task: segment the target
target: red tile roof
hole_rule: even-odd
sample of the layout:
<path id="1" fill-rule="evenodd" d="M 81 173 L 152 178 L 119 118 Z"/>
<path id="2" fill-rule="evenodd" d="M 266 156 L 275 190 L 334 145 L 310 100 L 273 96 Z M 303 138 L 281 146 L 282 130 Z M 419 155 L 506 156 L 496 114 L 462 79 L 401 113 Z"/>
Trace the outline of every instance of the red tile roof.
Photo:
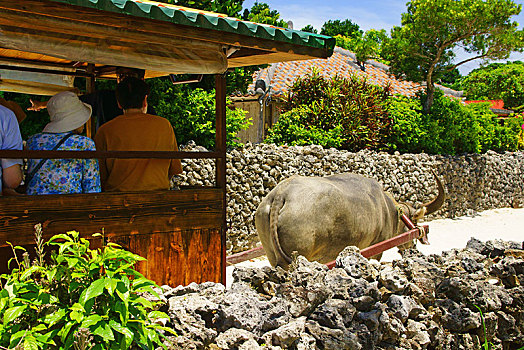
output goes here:
<path id="1" fill-rule="evenodd" d="M 277 97 L 287 94 L 290 86 L 297 78 L 310 73 L 314 67 L 324 76 L 329 77 L 337 74 L 343 77 L 348 77 L 355 74 L 365 78 L 369 82 L 383 87 L 390 83 L 392 93 L 413 97 L 420 90 L 424 88 L 423 84 L 398 79 L 388 73 L 388 66 L 372 60 L 366 62 L 364 71 L 356 64 L 355 54 L 336 46 L 333 55 L 327 59 L 316 59 L 310 60 L 275 63 L 266 68 L 254 73 L 253 80 L 248 89 L 250 96 L 255 94 L 254 87 L 255 81 L 259 79 L 265 80 L 266 86 L 270 85 L 271 89 L 272 95 Z M 446 95 L 457 97 L 461 97 L 461 93 L 453 90 L 437 86 L 442 89 Z"/>

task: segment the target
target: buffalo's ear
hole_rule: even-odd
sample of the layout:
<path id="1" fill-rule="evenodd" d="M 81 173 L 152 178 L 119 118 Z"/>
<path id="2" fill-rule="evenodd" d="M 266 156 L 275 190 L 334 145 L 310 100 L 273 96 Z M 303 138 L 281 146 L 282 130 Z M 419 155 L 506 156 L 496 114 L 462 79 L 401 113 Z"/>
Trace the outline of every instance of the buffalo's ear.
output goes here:
<path id="1" fill-rule="evenodd" d="M 412 217 L 412 221 L 415 223 L 423 219 L 424 215 L 425 215 L 427 210 L 424 206 L 416 210 Z"/>

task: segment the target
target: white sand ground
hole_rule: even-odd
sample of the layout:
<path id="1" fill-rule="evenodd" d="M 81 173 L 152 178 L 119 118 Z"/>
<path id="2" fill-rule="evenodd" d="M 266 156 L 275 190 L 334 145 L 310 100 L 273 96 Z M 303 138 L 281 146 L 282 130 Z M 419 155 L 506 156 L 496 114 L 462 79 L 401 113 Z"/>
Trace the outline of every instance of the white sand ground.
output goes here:
<path id="1" fill-rule="evenodd" d="M 441 219 L 430 221 L 426 223 L 429 227 L 429 232 L 428 237 L 431 245 L 417 244 L 418 249 L 423 253 L 427 255 L 432 254 L 439 254 L 445 251 L 455 248 L 464 248 L 471 237 L 474 237 L 483 242 L 488 240 L 499 239 L 510 241 L 524 242 L 524 208 L 515 209 L 509 208 L 502 208 L 481 212 L 474 216 L 465 216 L 453 219 Z M 266 258 L 263 257 L 239 263 L 238 266 L 260 267 L 265 266 L 270 266 Z M 401 258 L 396 248 L 392 248 L 384 253 L 381 261 L 390 261 Z M 232 272 L 235 266 L 227 267 L 227 287 L 229 287 L 232 281 Z"/>

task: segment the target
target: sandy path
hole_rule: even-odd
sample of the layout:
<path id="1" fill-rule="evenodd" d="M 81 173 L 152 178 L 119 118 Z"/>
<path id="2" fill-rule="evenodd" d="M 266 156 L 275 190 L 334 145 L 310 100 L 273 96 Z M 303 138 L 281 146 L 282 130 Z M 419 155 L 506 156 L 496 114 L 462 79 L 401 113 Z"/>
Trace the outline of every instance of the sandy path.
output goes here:
<path id="1" fill-rule="evenodd" d="M 443 251 L 450 250 L 454 248 L 464 248 L 471 237 L 475 237 L 481 241 L 486 241 L 496 239 L 500 239 L 509 241 L 524 242 L 524 208 L 516 209 L 506 208 L 483 211 L 475 216 L 466 216 L 453 219 L 440 219 L 431 221 L 427 223 L 430 229 L 428 236 L 431 245 L 417 244 L 418 249 L 425 254 L 439 254 Z M 255 267 L 270 266 L 266 258 L 260 258 L 238 264 L 240 266 L 250 266 Z M 397 249 L 393 248 L 383 254 L 382 261 L 390 261 L 394 259 L 401 259 Z M 232 280 L 231 276 L 234 266 L 227 267 L 227 285 L 229 286 Z"/>

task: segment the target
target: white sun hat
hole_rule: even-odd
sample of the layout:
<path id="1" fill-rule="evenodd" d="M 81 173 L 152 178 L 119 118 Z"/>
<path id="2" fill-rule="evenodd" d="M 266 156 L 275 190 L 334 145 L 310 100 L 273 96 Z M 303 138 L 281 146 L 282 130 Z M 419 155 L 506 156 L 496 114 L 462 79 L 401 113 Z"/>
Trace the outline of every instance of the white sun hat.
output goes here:
<path id="1" fill-rule="evenodd" d="M 78 128 L 85 124 L 90 118 L 92 111 L 92 107 L 88 104 L 82 102 L 75 93 L 66 90 L 55 95 L 47 102 L 47 109 L 50 116 L 50 123 L 47 124 L 43 130 L 44 132 L 57 133 L 69 132 Z"/>

